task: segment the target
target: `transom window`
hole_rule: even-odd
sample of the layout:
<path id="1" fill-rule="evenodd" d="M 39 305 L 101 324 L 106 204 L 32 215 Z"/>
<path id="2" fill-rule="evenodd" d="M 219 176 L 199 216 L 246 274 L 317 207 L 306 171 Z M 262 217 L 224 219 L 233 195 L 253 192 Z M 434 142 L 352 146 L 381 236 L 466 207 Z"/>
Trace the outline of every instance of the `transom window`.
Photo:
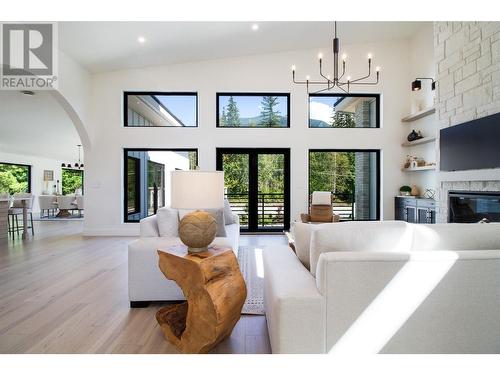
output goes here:
<path id="1" fill-rule="evenodd" d="M 240 128 L 286 128 L 290 126 L 290 112 L 289 105 L 290 95 L 286 93 L 217 93 L 217 127 Z"/>
<path id="2" fill-rule="evenodd" d="M 151 92 L 124 92 L 124 125 L 127 127 L 197 127 L 197 93 L 175 92 L 177 93 Z"/>
<path id="3" fill-rule="evenodd" d="M 380 128 L 380 118 L 379 113 L 380 107 L 378 94 L 309 94 L 309 128 Z"/>

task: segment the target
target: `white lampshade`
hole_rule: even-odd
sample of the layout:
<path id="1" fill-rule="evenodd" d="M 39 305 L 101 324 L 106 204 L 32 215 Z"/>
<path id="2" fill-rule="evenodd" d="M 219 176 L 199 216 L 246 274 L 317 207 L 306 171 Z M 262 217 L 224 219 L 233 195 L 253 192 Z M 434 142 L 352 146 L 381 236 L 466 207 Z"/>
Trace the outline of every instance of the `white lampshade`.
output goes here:
<path id="1" fill-rule="evenodd" d="M 179 209 L 203 209 L 222 208 L 224 205 L 224 173 L 221 171 L 202 171 L 197 170 L 193 171 L 171 171 L 171 207 Z"/>

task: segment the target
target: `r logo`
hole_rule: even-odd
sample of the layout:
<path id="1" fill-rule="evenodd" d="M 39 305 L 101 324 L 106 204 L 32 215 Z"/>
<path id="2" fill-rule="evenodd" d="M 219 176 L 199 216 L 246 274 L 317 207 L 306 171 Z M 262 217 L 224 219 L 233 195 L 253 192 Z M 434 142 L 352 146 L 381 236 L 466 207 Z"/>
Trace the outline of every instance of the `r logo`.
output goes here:
<path id="1" fill-rule="evenodd" d="M 2 35 L 2 63 L 4 64 L 3 71 L 3 76 L 23 76 L 29 74 L 37 76 L 47 76 L 53 74 L 53 24 L 3 24 Z"/>

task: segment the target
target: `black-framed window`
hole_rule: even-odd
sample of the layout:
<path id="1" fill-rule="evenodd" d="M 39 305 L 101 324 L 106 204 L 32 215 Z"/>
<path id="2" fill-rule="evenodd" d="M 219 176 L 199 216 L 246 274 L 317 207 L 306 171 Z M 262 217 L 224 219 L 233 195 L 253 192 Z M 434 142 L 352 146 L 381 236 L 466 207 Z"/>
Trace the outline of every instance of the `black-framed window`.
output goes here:
<path id="1" fill-rule="evenodd" d="M 217 93 L 216 98 L 216 121 L 217 127 L 232 128 L 290 128 L 290 93 Z"/>
<path id="2" fill-rule="evenodd" d="M 63 195 L 74 194 L 77 190 L 81 189 L 82 195 L 84 192 L 84 171 L 79 169 L 66 168 L 62 168 L 62 191 Z"/>
<path id="3" fill-rule="evenodd" d="M 126 148 L 124 151 L 124 177 L 123 192 L 124 200 L 124 222 L 137 222 L 146 217 L 155 214 L 157 209 L 161 207 L 169 204 L 170 194 L 170 171 L 175 170 L 194 170 L 198 164 L 198 149 L 164 148 L 159 149 L 153 148 Z"/>
<path id="4" fill-rule="evenodd" d="M 331 191 L 333 195 L 333 212 L 340 215 L 341 220 L 380 220 L 380 150 L 340 149 L 309 149 L 309 196 L 315 191 Z"/>
<path id="5" fill-rule="evenodd" d="M 198 127 L 198 100 L 196 92 L 129 92 L 124 92 L 124 126 L 129 127 Z"/>
<path id="6" fill-rule="evenodd" d="M 309 94 L 309 128 L 380 128 L 380 94 L 344 94 L 336 93 L 334 94 Z"/>
<path id="7" fill-rule="evenodd" d="M 30 165 L 0 162 L 0 193 L 7 193 L 11 194 L 20 193 L 31 193 L 31 167 Z"/>

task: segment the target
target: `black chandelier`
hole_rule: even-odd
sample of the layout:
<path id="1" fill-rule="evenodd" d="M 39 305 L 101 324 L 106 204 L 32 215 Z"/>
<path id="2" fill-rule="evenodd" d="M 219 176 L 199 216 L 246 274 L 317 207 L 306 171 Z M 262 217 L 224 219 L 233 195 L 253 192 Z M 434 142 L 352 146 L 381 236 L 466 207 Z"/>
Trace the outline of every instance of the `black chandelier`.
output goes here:
<path id="1" fill-rule="evenodd" d="M 82 145 L 77 145 L 78 149 L 78 162 L 75 162 L 73 168 L 72 165 L 70 163 L 66 164 L 67 163 L 62 163 L 61 166 L 63 168 L 77 169 L 81 169 L 84 168 L 84 164 L 82 163 L 81 162 L 80 157 L 80 153 Z"/>
<path id="2" fill-rule="evenodd" d="M 306 85 L 308 93 L 309 91 L 309 86 L 316 85 L 322 85 L 327 86 L 313 93 L 317 93 L 331 90 L 336 87 L 348 94 L 351 86 L 356 85 L 375 85 L 379 83 L 380 73 L 380 67 L 376 67 L 376 81 L 367 81 L 367 79 L 371 77 L 372 69 L 372 55 L 368 53 L 368 75 L 354 79 L 349 76 L 343 79 L 346 72 L 346 57 L 345 53 L 342 57 L 342 71 L 339 77 L 339 63 L 340 41 L 337 35 L 337 23 L 335 20 L 334 25 L 333 54 L 333 78 L 329 75 L 324 76 L 322 62 L 323 56 L 320 52 L 318 56 L 319 62 L 319 74 L 324 79 L 316 80 L 311 80 L 309 75 L 304 81 L 297 81 L 295 78 L 295 73 L 296 67 L 292 65 L 292 73 L 293 83 L 297 84 Z"/>

